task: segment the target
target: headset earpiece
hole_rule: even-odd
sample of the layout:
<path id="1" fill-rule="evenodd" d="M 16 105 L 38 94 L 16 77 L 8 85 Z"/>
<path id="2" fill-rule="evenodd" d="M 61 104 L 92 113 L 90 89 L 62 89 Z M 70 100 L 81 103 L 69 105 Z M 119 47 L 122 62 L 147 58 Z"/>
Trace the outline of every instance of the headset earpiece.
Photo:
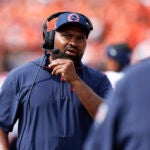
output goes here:
<path id="1" fill-rule="evenodd" d="M 46 41 L 42 44 L 42 48 L 45 50 L 50 50 L 54 48 L 54 44 L 55 32 L 56 31 L 52 30 L 50 31 L 45 34 L 43 32 L 44 35 L 43 36 L 45 40 Z"/>

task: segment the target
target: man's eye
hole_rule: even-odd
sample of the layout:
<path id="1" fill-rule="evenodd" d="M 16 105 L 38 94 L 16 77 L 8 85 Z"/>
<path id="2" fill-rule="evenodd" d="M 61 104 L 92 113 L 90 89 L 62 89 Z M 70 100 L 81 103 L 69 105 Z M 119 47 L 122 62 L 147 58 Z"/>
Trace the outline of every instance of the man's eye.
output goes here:
<path id="1" fill-rule="evenodd" d="M 86 39 L 82 37 L 80 37 L 79 36 L 78 41 L 84 41 Z"/>
<path id="2" fill-rule="evenodd" d="M 70 37 L 68 34 L 64 34 L 63 37 L 68 38 Z"/>

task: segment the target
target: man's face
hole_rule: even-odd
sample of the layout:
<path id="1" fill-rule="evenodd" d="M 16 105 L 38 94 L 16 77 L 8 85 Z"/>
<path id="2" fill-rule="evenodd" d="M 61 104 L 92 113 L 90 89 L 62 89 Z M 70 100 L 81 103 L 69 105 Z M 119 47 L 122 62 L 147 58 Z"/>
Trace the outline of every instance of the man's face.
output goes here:
<path id="1" fill-rule="evenodd" d="M 106 70 L 107 71 L 113 71 L 118 72 L 120 68 L 120 67 L 119 63 L 115 60 L 109 57 L 107 57 L 106 60 L 105 64 Z"/>
<path id="2" fill-rule="evenodd" d="M 85 33 L 83 29 L 82 28 L 77 26 L 69 25 L 70 26 L 65 26 L 60 29 L 62 30 L 56 31 L 55 35 L 54 48 L 59 49 L 60 51 L 60 53 L 64 53 L 64 56 L 73 60 L 80 61 L 84 53 L 86 45 L 87 38 Z"/>

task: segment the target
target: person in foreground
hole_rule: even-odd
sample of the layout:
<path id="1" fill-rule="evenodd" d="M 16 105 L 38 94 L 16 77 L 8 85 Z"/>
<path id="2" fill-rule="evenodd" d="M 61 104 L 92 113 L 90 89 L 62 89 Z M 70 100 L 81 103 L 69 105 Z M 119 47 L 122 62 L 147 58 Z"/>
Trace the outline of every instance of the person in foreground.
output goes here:
<path id="1" fill-rule="evenodd" d="M 117 85 L 116 88 L 112 94 L 110 94 L 110 98 L 108 98 L 108 104 L 101 104 L 96 115 L 95 122 L 94 122 L 84 146 L 84 150 L 150 150 L 150 116 L 149 118 L 150 110 L 150 83 L 149 85 L 150 77 L 150 58 L 147 59 L 142 61 L 131 67 L 126 73 L 125 77 L 120 80 Z M 103 113 L 103 118 L 102 116 Z"/>
<path id="2" fill-rule="evenodd" d="M 45 54 L 38 59 L 23 65 L 11 71 L 2 86 L 0 93 L 0 150 L 9 150 L 8 138 L 8 134 L 13 128 L 14 123 L 19 119 L 18 127 L 17 150 L 81 150 L 83 146 L 83 143 L 91 126 L 98 107 L 106 97 L 112 87 L 107 77 L 98 70 L 90 68 L 82 63 L 81 60 L 85 50 L 88 36 L 92 29 L 92 25 L 89 19 L 85 16 L 79 13 L 69 12 L 59 12 L 54 14 L 47 19 L 43 27 L 44 42 L 43 47 Z M 50 31 L 47 31 L 47 23 L 57 17 L 54 28 Z"/>

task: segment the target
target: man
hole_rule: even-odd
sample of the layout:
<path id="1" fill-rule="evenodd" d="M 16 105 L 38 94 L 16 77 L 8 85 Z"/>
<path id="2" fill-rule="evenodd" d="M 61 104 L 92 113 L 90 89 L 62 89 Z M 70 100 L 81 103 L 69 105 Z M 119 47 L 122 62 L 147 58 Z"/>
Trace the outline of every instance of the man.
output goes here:
<path id="1" fill-rule="evenodd" d="M 106 49 L 106 56 L 105 69 L 106 71 L 110 71 L 121 72 L 126 67 L 130 64 L 131 56 L 131 48 L 125 43 L 117 43 L 119 44 L 115 44 L 109 45 Z"/>
<path id="2" fill-rule="evenodd" d="M 115 88 L 116 84 L 124 75 L 124 70 L 130 65 L 131 57 L 131 52 L 132 52 L 130 47 L 125 43 L 116 43 L 118 44 L 113 44 L 109 45 L 106 49 L 106 53 L 105 68 L 105 73 L 109 79 L 111 83 L 113 88 Z"/>
<path id="3" fill-rule="evenodd" d="M 54 40 L 54 49 L 50 49 L 50 51 L 46 51 L 46 55 L 34 61 L 28 63 L 11 71 L 4 83 L 1 89 L 0 96 L 0 150 L 8 150 L 9 144 L 8 146 L 7 134 L 11 131 L 16 120 L 19 119 L 19 123 L 17 145 L 17 149 L 24 150 L 81 150 L 85 138 L 90 127 L 98 107 L 101 104 L 111 88 L 111 84 L 106 76 L 97 70 L 88 67 L 80 62 L 86 48 L 87 38 L 91 30 L 86 17 L 82 14 L 70 12 L 65 12 L 58 15 L 53 32 L 55 33 Z M 44 38 L 47 38 L 46 32 L 44 30 Z M 43 48 L 47 47 L 47 44 L 43 43 Z"/>
<path id="4" fill-rule="evenodd" d="M 147 59 L 131 67 L 127 72 L 124 78 L 119 81 L 113 94 L 111 94 L 107 105 L 105 104 L 100 106 L 97 115 L 95 122 L 90 132 L 90 134 L 85 144 L 84 150 L 150 150 L 150 116 L 149 118 L 150 110 L 150 86 L 149 82 L 150 78 L 150 59 Z M 107 109 L 109 111 L 106 113 Z"/>

